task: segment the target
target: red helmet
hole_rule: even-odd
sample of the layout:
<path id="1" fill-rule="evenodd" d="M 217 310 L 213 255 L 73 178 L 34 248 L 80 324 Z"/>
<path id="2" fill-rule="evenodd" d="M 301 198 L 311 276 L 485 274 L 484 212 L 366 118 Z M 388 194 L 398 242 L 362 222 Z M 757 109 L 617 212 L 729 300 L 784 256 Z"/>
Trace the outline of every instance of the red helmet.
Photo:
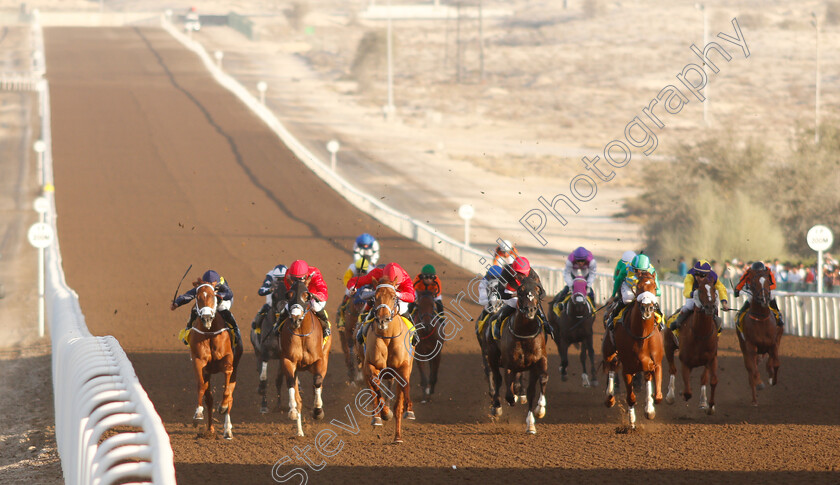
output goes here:
<path id="1" fill-rule="evenodd" d="M 301 260 L 295 260 L 287 270 L 287 275 L 290 277 L 295 277 L 299 278 L 304 277 L 308 275 L 310 271 L 309 265 L 305 261 Z"/>
<path id="2" fill-rule="evenodd" d="M 527 258 L 523 257 L 517 257 L 514 261 L 511 266 L 513 270 L 517 273 L 527 276 L 530 272 L 530 264 Z"/>
<path id="3" fill-rule="evenodd" d="M 383 277 L 384 277 L 394 282 L 394 284 L 398 284 L 402 282 L 403 274 L 400 267 L 395 263 L 390 263 L 383 269 Z"/>

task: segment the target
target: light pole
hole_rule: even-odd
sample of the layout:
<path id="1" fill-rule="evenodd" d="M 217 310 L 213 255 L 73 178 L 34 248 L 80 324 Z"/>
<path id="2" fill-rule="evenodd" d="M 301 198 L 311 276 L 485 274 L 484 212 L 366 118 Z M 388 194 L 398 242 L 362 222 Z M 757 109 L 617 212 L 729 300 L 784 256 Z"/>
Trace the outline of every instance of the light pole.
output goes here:
<path id="1" fill-rule="evenodd" d="M 464 229 L 465 233 L 464 238 L 465 244 L 468 248 L 470 245 L 470 219 L 473 218 L 475 212 L 473 207 L 468 204 L 464 204 L 459 207 L 458 213 L 461 218 L 464 219 L 465 224 Z"/>
<path id="2" fill-rule="evenodd" d="M 333 139 L 326 144 L 326 147 L 331 156 L 331 169 L 334 173 L 336 169 L 337 153 L 340 148 L 340 144 L 337 140 Z"/>
<path id="3" fill-rule="evenodd" d="M 267 88 L 267 83 L 263 81 L 261 81 L 257 83 L 257 89 L 260 95 L 260 103 L 265 106 L 265 95 Z"/>
<path id="4" fill-rule="evenodd" d="M 213 53 L 217 63 L 217 66 L 220 70 L 222 67 L 222 62 L 224 55 L 223 51 L 217 50 Z"/>
<path id="5" fill-rule="evenodd" d="M 820 42 L 820 30 L 819 21 L 816 13 L 812 11 L 811 15 L 813 19 L 811 23 L 815 28 L 816 56 L 815 105 L 815 131 L 814 140 L 815 144 L 819 144 L 820 102 L 820 48 L 819 50 Z"/>
<path id="6" fill-rule="evenodd" d="M 38 170 L 37 174 L 39 185 L 44 186 L 44 169 L 43 165 L 44 161 L 44 154 L 46 147 L 46 143 L 42 140 L 38 140 L 33 143 L 33 147 L 34 151 L 38 154 Z"/>
<path id="7" fill-rule="evenodd" d="M 393 83 L 392 50 L 392 21 L 391 0 L 388 0 L 387 7 L 388 14 L 387 23 L 387 37 L 386 41 L 387 51 L 387 103 L 384 109 L 386 119 L 391 120 L 393 117 L 395 110 L 393 99 Z"/>
<path id="8" fill-rule="evenodd" d="M 703 65 L 704 74 L 706 79 L 706 84 L 704 88 L 703 115 L 703 120 L 706 127 L 710 126 L 710 121 L 708 115 L 708 108 L 710 101 L 710 82 L 708 69 L 706 61 Z M 703 50 L 708 43 L 708 13 L 703 3 L 696 3 L 695 7 L 703 13 Z"/>

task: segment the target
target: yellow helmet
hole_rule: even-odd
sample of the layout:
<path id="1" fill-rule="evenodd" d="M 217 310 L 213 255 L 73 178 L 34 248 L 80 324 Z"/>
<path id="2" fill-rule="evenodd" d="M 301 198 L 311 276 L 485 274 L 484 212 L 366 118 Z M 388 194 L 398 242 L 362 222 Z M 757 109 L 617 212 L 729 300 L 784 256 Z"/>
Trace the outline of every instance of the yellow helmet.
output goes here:
<path id="1" fill-rule="evenodd" d="M 360 258 L 355 261 L 355 267 L 357 270 L 364 271 L 368 271 L 369 265 L 369 260 L 366 258 Z"/>

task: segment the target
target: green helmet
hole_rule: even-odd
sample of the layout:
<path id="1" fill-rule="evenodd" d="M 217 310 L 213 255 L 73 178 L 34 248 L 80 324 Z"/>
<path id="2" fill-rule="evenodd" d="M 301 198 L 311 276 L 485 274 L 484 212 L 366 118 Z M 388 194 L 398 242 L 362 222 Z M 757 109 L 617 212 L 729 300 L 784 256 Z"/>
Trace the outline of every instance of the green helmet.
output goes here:
<path id="1" fill-rule="evenodd" d="M 633 260 L 631 264 L 633 268 L 643 271 L 649 271 L 651 266 L 648 256 L 643 254 L 638 254 Z"/>
<path id="2" fill-rule="evenodd" d="M 422 267 L 421 274 L 428 275 L 435 275 L 436 271 L 433 265 L 429 264 L 426 264 L 426 265 Z"/>

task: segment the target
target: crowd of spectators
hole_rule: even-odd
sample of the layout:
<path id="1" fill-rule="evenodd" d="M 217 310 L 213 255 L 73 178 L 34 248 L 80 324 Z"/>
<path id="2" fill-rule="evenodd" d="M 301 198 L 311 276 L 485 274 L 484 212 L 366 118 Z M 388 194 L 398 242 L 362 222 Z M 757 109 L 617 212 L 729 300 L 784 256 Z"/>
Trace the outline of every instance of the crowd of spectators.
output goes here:
<path id="1" fill-rule="evenodd" d="M 778 259 L 764 261 L 774 274 L 777 284 L 777 290 L 782 291 L 815 292 L 817 288 L 817 275 L 818 269 L 816 263 L 809 265 L 802 262 L 782 262 Z M 710 261 L 713 269 L 722 279 L 727 288 L 737 283 L 746 270 L 752 265 L 753 261 L 743 261 L 735 259 L 721 263 L 715 260 Z M 824 292 L 840 293 L 840 263 L 829 254 L 824 254 L 823 281 Z M 676 277 L 681 281 L 697 259 L 688 264 L 682 256 L 679 261 Z"/>

